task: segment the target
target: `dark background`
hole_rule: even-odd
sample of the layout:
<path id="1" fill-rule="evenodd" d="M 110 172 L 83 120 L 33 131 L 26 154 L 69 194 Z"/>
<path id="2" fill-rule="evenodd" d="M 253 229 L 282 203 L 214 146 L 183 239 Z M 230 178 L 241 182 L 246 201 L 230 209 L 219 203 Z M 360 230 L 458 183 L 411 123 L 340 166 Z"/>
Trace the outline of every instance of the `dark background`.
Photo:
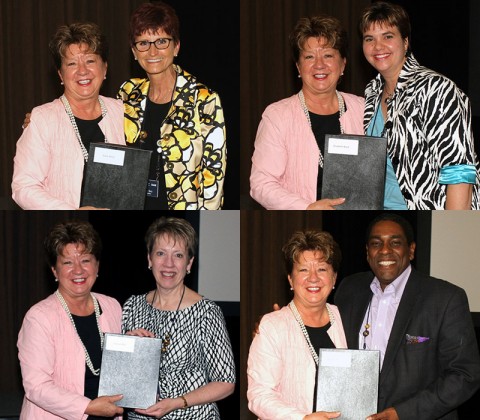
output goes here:
<path id="1" fill-rule="evenodd" d="M 167 212 L 149 211 L 120 211 L 114 212 L 90 211 L 34 211 L 30 212 L 10 211 L 0 211 L 0 274 L 3 302 L 0 306 L 0 391 L 0 420 L 5 417 L 18 418 L 23 390 L 16 346 L 17 336 L 26 312 L 30 307 L 55 291 L 57 287 L 44 255 L 43 240 L 56 222 L 77 219 L 88 220 L 100 234 L 103 245 L 103 249 L 98 278 L 93 288 L 94 292 L 104 293 L 117 299 L 121 305 L 133 294 L 143 294 L 155 288 L 155 281 L 147 265 L 147 254 L 144 239 L 145 232 L 152 221 L 162 215 L 186 218 L 191 223 L 200 236 L 211 234 L 199 231 L 199 220 L 202 212 L 176 211 Z M 224 314 L 234 354 L 238 379 L 239 373 L 239 302 L 217 302 Z M 234 394 L 217 403 L 224 419 L 236 418 L 239 404 L 239 386 L 237 385 Z M 201 249 L 199 249 L 190 274 L 186 278 L 185 284 L 194 290 L 198 290 L 198 267 L 201 262 Z"/>
<path id="2" fill-rule="evenodd" d="M 130 77 L 145 77 L 145 73 L 134 59 L 128 43 L 128 26 L 130 13 L 145 0 L 0 0 L 0 7 L 0 209 L 19 209 L 11 198 L 11 184 L 16 143 L 21 134 L 21 127 L 26 113 L 34 107 L 58 98 L 63 92 L 48 49 L 48 43 L 59 25 L 80 21 L 91 21 L 99 24 L 107 38 L 110 48 L 107 77 L 102 87 L 101 94 L 115 97 L 121 84 Z M 207 0 L 203 1 L 189 0 L 164 0 L 175 8 L 180 20 L 180 50 L 176 63 L 220 95 L 226 123 L 227 147 L 227 167 L 224 188 L 225 192 L 224 209 L 239 209 L 239 57 L 238 53 L 239 31 L 238 1 Z"/>
<path id="3" fill-rule="evenodd" d="M 247 390 L 247 377 L 246 373 L 248 353 L 255 325 L 262 315 L 272 311 L 274 302 L 284 306 L 293 298 L 283 264 L 281 249 L 283 245 L 296 230 L 318 229 L 330 232 L 340 246 L 342 253 L 341 267 L 338 273 L 337 282 L 341 282 L 344 277 L 357 272 L 368 271 L 369 267 L 366 260 L 365 233 L 369 222 L 381 211 L 271 211 L 254 210 L 241 212 L 241 298 L 240 355 L 240 419 L 245 420 L 253 420 L 257 418 L 248 410 L 246 394 Z M 432 211 L 396 211 L 411 222 L 414 229 L 416 244 L 415 257 L 411 264 L 425 274 L 430 274 L 431 226 Z M 460 407 L 460 419 L 469 420 L 475 417 L 469 414 L 477 410 L 480 399 L 480 390 L 471 399 Z M 480 313 L 472 313 L 472 317 L 480 347 Z M 329 301 L 333 303 L 334 292 L 329 296 Z M 478 214 L 477 222 L 480 223 L 480 214 Z M 459 243 L 451 246 L 463 246 Z M 456 279 L 448 279 L 454 283 Z M 459 218 L 463 212 L 458 212 Z"/>
<path id="4" fill-rule="evenodd" d="M 361 40 L 358 31 L 358 20 L 364 8 L 373 2 L 369 0 L 242 0 L 240 4 L 240 58 L 241 74 L 240 115 L 242 146 L 241 151 L 240 183 L 241 209 L 255 209 L 262 208 L 250 196 L 249 177 L 256 133 L 263 111 L 269 104 L 297 93 L 301 87 L 288 42 L 288 36 L 299 17 L 325 13 L 338 18 L 343 24 L 349 35 L 349 51 L 345 73 L 339 86 L 339 90 L 363 96 L 365 85 L 377 74 L 363 56 Z M 413 53 L 419 63 L 447 76 L 469 95 L 473 106 L 473 131 L 476 138 L 476 150 L 478 155 L 480 144 L 480 82 L 477 77 L 480 72 L 480 26 L 480 3 L 475 0 L 396 0 L 391 2 L 402 5 L 409 14 L 412 28 L 411 43 Z"/>

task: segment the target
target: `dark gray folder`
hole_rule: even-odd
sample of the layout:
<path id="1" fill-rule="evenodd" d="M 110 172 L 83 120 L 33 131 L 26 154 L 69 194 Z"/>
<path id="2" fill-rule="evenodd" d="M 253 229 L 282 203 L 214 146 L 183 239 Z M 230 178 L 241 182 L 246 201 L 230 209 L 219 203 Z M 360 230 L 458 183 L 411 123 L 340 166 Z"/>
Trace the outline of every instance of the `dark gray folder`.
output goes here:
<path id="1" fill-rule="evenodd" d="M 345 204 L 336 206 L 337 209 L 354 210 L 376 210 L 383 209 L 387 147 L 387 139 L 380 137 L 353 135 L 325 135 L 323 179 L 321 198 L 333 198 L 346 197 Z"/>
<path id="2" fill-rule="evenodd" d="M 155 338 L 106 333 L 102 357 L 98 396 L 123 394 L 123 398 L 115 404 L 119 406 L 131 408 L 146 408 L 156 403 L 159 383 L 159 372 L 161 357 L 162 340 Z"/>
<path id="3" fill-rule="evenodd" d="M 320 349 L 319 354 L 317 399 L 316 411 L 341 411 L 341 420 L 364 420 L 369 415 L 377 413 L 377 408 L 380 354 L 377 350 L 324 349 Z"/>
<path id="4" fill-rule="evenodd" d="M 81 206 L 91 206 L 116 210 L 143 210 L 145 201 L 149 169 L 150 165 L 151 151 L 130 147 L 105 143 L 90 143 L 89 156 L 86 171 L 81 202 Z"/>

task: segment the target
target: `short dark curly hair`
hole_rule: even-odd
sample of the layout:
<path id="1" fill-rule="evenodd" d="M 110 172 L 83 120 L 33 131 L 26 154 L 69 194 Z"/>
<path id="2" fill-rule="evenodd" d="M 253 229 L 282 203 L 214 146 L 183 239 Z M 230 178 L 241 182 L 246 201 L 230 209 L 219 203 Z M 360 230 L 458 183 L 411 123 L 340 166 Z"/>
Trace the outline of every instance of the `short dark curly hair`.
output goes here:
<path id="1" fill-rule="evenodd" d="M 69 25 L 63 25 L 59 27 L 48 45 L 53 58 L 55 66 L 58 71 L 61 67 L 63 58 L 65 58 L 65 52 L 69 46 L 77 44 L 83 44 L 87 45 L 88 49 L 91 53 L 99 55 L 104 63 L 107 63 L 108 53 L 108 44 L 106 38 L 102 33 L 99 26 L 97 24 L 88 22 L 73 23 Z"/>
<path id="2" fill-rule="evenodd" d="M 293 270 L 294 263 L 298 261 L 300 254 L 306 251 L 318 251 L 322 252 L 326 262 L 332 266 L 334 272 L 337 273 L 340 267 L 341 259 L 341 251 L 339 246 L 330 233 L 324 231 L 310 230 L 298 231 L 293 234 L 282 248 L 286 273 L 291 274 Z"/>
<path id="3" fill-rule="evenodd" d="M 44 240 L 44 246 L 48 263 L 51 268 L 56 265 L 58 256 L 62 255 L 65 247 L 69 244 L 81 244 L 86 248 L 83 252 L 94 255 L 98 262 L 100 261 L 102 249 L 102 242 L 98 233 L 89 222 L 83 221 L 69 221 L 56 224 Z"/>
<path id="4" fill-rule="evenodd" d="M 332 48 L 338 50 L 342 58 L 346 58 L 348 49 L 348 38 L 347 33 L 343 28 L 339 20 L 333 17 L 326 15 L 319 15 L 317 16 L 300 18 L 297 23 L 289 38 L 294 60 L 297 64 L 300 56 L 300 53 L 304 46 L 307 39 L 312 37 L 316 38 L 323 37 L 327 41 L 327 45 Z"/>

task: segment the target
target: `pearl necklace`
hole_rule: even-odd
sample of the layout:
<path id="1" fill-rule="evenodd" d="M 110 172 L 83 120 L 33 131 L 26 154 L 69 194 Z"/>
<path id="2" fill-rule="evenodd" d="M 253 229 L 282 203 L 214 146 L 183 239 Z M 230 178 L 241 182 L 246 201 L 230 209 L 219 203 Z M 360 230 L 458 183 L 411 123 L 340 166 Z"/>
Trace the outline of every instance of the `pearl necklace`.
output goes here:
<path id="1" fill-rule="evenodd" d="M 67 314 L 73 327 L 79 338 L 85 353 L 86 363 L 93 375 L 99 376 L 100 372 L 100 368 L 96 369 L 94 367 L 88 352 L 84 344 L 79 335 L 74 321 L 70 311 L 67 304 L 62 295 L 58 290 L 55 293 L 63 308 Z M 100 315 L 100 311 L 98 301 L 92 293 L 91 295 L 92 299 L 93 299 L 95 314 L 96 321 L 100 337 L 101 349 L 103 349 L 104 341 L 104 337 L 100 328 L 99 319 Z"/>
<path id="2" fill-rule="evenodd" d="M 288 305 L 292 312 L 296 320 L 300 327 L 309 347 L 311 353 L 317 366 L 319 362 L 319 357 L 314 348 L 311 342 L 310 338 L 303 321 L 299 312 L 293 300 Z M 328 304 L 326 306 L 329 318 L 330 324 L 333 325 L 335 319 L 333 314 Z"/>
<path id="3" fill-rule="evenodd" d="M 341 120 L 342 117 L 345 113 L 345 105 L 344 100 L 341 94 L 336 90 L 336 94 L 339 106 L 339 113 L 340 131 L 342 135 L 344 132 L 343 126 Z M 308 109 L 306 105 L 305 98 L 302 90 L 300 90 L 298 94 L 303 111 L 306 116 L 308 122 L 311 128 L 311 122 Z M 319 147 L 319 166 L 323 168 L 323 156 L 321 151 Z"/>
<path id="4" fill-rule="evenodd" d="M 76 123 L 75 118 L 68 100 L 63 94 L 60 98 L 65 108 L 67 114 L 69 118 L 75 132 L 78 141 L 80 145 L 85 162 L 89 161 L 88 160 L 88 152 L 85 147 L 82 141 L 78 127 Z M 106 116 L 107 111 L 104 103 L 101 97 L 98 97 L 102 113 L 102 118 Z M 105 143 L 107 143 L 107 139 L 105 137 Z"/>

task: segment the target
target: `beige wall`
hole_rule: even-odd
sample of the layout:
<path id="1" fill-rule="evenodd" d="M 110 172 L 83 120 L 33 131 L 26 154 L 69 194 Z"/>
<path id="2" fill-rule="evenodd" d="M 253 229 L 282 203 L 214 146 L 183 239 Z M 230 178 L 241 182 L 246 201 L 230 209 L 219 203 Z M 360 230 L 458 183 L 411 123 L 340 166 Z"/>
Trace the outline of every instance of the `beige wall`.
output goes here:
<path id="1" fill-rule="evenodd" d="M 431 269 L 430 275 L 447 280 L 465 289 L 468 297 L 471 312 L 480 312 L 480 211 L 465 211 L 461 212 L 455 211 L 433 211 L 432 217 Z"/>
<path id="2" fill-rule="evenodd" d="M 240 211 L 234 210 L 221 210 L 223 211 L 200 212 L 199 244 L 198 267 L 198 293 L 210 299 L 216 301 L 239 302 L 240 298 Z"/>

